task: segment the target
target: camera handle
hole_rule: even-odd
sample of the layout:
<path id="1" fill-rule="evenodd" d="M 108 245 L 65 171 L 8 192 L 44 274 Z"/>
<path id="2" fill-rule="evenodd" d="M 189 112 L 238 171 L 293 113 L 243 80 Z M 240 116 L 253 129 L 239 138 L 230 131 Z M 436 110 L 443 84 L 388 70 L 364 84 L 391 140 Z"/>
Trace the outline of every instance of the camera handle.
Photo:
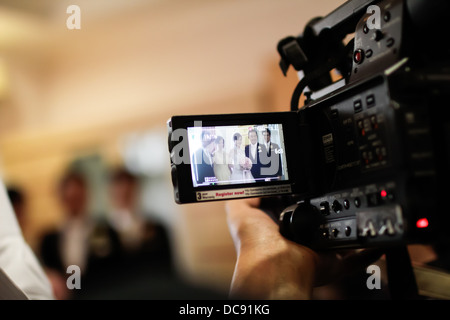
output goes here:
<path id="1" fill-rule="evenodd" d="M 406 244 L 405 246 L 389 247 L 384 249 L 390 296 L 392 300 L 414 300 L 421 299 L 418 293 L 418 287 Z M 317 230 L 319 223 L 315 218 L 319 215 L 313 211 L 314 207 L 306 201 L 295 204 L 285 208 L 279 216 L 278 221 L 280 228 L 280 233 L 289 240 L 308 246 L 311 242 L 313 238 L 313 234 L 310 230 Z M 266 208 L 264 211 L 273 217 Z M 270 205 L 274 206 L 274 201 Z M 282 203 L 279 202 L 277 208 Z"/>
<path id="2" fill-rule="evenodd" d="M 406 246 L 402 246 L 400 247 L 394 247 L 386 249 L 386 262 L 390 295 L 392 300 L 421 299 L 418 293 L 418 289 L 409 254 Z"/>

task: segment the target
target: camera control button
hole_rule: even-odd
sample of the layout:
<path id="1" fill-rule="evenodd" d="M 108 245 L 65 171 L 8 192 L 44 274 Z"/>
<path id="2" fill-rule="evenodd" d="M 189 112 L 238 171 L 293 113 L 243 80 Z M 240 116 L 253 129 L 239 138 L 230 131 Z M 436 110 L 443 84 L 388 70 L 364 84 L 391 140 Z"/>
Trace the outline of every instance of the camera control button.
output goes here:
<path id="1" fill-rule="evenodd" d="M 351 227 L 347 226 L 346 228 L 345 226 L 345 232 L 344 230 L 346 237 L 347 235 L 347 237 L 351 235 L 351 230 L 352 232 Z"/>
<path id="2" fill-rule="evenodd" d="M 350 201 L 346 199 L 343 201 L 343 204 L 345 209 L 349 209 L 350 207 Z"/>
<path id="3" fill-rule="evenodd" d="M 360 112 L 362 109 L 362 102 L 361 100 L 358 100 L 354 101 L 354 109 L 355 113 Z"/>
<path id="4" fill-rule="evenodd" d="M 369 29 L 366 23 L 365 25 L 364 23 L 363 31 L 366 35 L 369 31 Z"/>
<path id="5" fill-rule="evenodd" d="M 354 203 L 357 208 L 359 208 L 361 205 L 361 201 L 359 197 L 357 197 L 354 199 Z"/>
<path id="6" fill-rule="evenodd" d="M 375 104 L 375 97 L 372 93 L 370 96 L 369 94 L 366 98 L 366 102 L 368 107 L 373 107 Z"/>
<path id="7" fill-rule="evenodd" d="M 372 38 L 374 40 L 378 42 L 379 41 L 382 39 L 383 39 L 384 35 L 381 31 L 382 30 L 376 30 L 373 35 Z"/>
<path id="8" fill-rule="evenodd" d="M 338 234 L 339 234 L 339 230 L 335 228 L 335 229 L 332 230 L 332 233 L 335 238 L 337 238 Z"/>
<path id="9" fill-rule="evenodd" d="M 334 200 L 334 202 L 332 204 L 332 208 L 334 212 L 338 213 L 342 211 L 342 206 L 339 202 L 338 200 Z"/>
<path id="10" fill-rule="evenodd" d="M 322 214 L 325 215 L 329 215 L 330 213 L 329 203 L 326 201 L 320 203 L 320 209 L 319 209 Z"/>

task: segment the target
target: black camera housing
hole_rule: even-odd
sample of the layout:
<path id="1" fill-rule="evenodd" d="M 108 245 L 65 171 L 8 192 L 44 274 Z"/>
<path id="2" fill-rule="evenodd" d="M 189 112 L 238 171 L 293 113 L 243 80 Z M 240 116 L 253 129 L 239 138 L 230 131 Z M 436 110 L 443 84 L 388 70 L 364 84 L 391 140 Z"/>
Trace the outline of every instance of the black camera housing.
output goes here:
<path id="1" fill-rule="evenodd" d="M 450 122 L 446 112 L 450 105 L 450 44 L 438 39 L 435 32 L 436 21 L 449 9 L 448 1 L 398 0 L 371 1 L 355 0 L 347 2 L 326 17 L 312 20 L 301 36 L 282 39 L 277 47 L 281 57 L 280 66 L 285 74 L 291 65 L 299 72 L 301 79 L 292 97 L 291 112 L 250 114 L 194 116 L 175 116 L 168 122 L 173 181 L 176 201 L 180 203 L 197 202 L 198 189 L 193 188 L 189 165 L 179 163 L 174 147 L 180 142 L 171 135 L 176 129 L 192 127 L 195 121 L 201 120 L 204 126 L 275 123 L 283 125 L 287 169 L 290 173 L 289 180 L 262 182 L 251 185 L 235 185 L 236 188 L 264 187 L 270 185 L 287 187 L 283 190 L 254 195 L 250 192 L 244 196 L 284 196 L 282 200 L 292 203 L 277 216 L 281 233 L 289 239 L 316 249 L 357 248 L 415 243 L 449 243 L 446 228 L 450 220 L 446 198 L 450 190 Z M 380 29 L 369 29 L 367 8 L 375 4 L 379 10 Z M 343 76 L 339 82 L 332 82 L 329 74 L 333 68 Z M 305 88 L 307 100 L 304 106 L 298 110 L 298 101 Z M 355 31 L 354 39 L 343 45 L 343 38 Z M 213 190 L 225 190 L 231 187 L 217 185 Z"/>

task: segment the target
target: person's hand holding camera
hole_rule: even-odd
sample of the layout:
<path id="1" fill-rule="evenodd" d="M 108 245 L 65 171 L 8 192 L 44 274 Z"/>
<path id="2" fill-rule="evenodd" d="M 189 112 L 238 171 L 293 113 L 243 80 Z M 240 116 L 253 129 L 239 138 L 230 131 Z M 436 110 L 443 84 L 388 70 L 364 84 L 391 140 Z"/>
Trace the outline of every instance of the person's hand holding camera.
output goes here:
<path id="1" fill-rule="evenodd" d="M 279 233 L 277 224 L 262 211 L 258 209 L 259 199 L 249 199 L 245 200 L 235 200 L 227 203 L 227 217 L 231 235 L 234 241 L 237 253 L 237 261 L 230 292 L 230 296 L 240 298 L 273 299 L 309 299 L 311 295 L 318 261 L 318 255 L 308 248 L 296 244 L 286 239 Z"/>
<path id="2" fill-rule="evenodd" d="M 237 260 L 230 290 L 230 296 L 236 298 L 267 299 L 311 299 L 313 287 L 323 285 L 344 275 L 349 274 L 376 261 L 383 254 L 379 250 L 349 251 L 341 252 L 317 253 L 310 249 L 293 242 L 285 238 L 280 234 L 278 225 L 263 211 L 259 209 L 260 199 L 231 200 L 227 205 L 227 218 L 229 227 L 237 252 Z"/>

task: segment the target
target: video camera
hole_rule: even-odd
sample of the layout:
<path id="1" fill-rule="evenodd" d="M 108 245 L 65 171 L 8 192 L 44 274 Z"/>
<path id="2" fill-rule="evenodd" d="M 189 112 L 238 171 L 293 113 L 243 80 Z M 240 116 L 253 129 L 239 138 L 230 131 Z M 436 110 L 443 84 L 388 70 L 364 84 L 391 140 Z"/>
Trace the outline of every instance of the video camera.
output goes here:
<path id="1" fill-rule="evenodd" d="M 311 20 L 301 35 L 280 40 L 277 48 L 281 57 L 280 66 L 285 75 L 291 65 L 298 72 L 300 80 L 292 96 L 290 111 L 273 113 L 175 116 L 168 121 L 169 143 L 175 200 L 178 204 L 251 197 L 271 197 L 273 212 L 282 205 L 277 217 L 282 234 L 289 239 L 316 249 L 355 248 L 441 241 L 446 235 L 450 214 L 446 197 L 449 193 L 450 123 L 446 113 L 450 99 L 450 45 L 442 35 L 449 30 L 446 15 L 450 13 L 449 2 L 444 0 L 353 0 L 345 3 L 327 16 Z M 299 102 L 303 93 L 305 97 L 304 105 L 299 109 Z"/>

